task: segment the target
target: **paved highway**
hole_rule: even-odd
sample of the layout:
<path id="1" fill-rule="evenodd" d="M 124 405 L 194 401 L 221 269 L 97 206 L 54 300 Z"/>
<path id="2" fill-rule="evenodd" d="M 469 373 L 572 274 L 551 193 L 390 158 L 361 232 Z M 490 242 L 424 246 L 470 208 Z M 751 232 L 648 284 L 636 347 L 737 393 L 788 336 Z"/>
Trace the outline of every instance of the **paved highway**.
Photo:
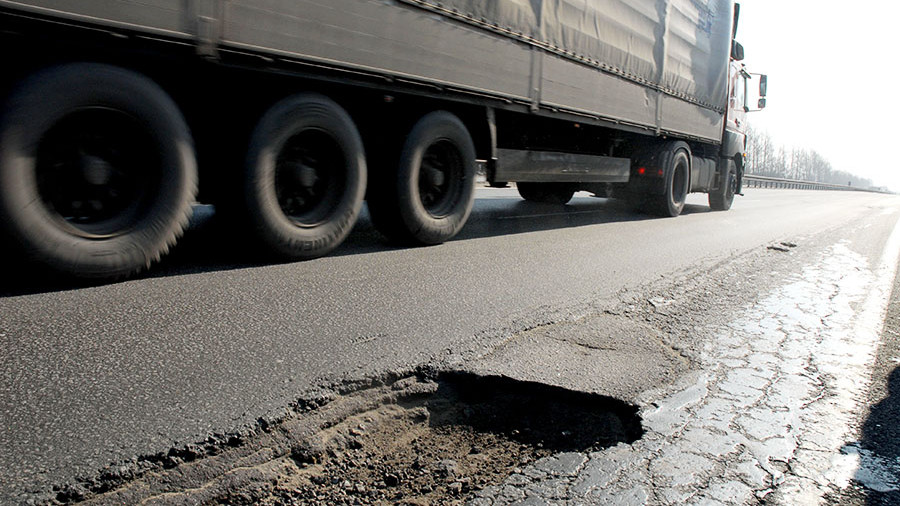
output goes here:
<path id="1" fill-rule="evenodd" d="M 471 220 L 459 238 L 438 247 L 399 249 L 382 244 L 364 217 L 346 244 L 329 257 L 309 262 L 273 265 L 248 262 L 237 252 L 241 239 L 228 237 L 204 208 L 176 253 L 147 277 L 96 287 L 65 287 L 16 281 L 8 283 L 0 300 L 0 502 L 43 496 L 52 485 L 91 475 L 110 463 L 161 452 L 174 445 L 203 439 L 207 434 L 232 431 L 283 412 L 292 402 L 331 386 L 428 364 L 461 364 L 483 357 L 517 332 L 602 301 L 638 299 L 651 287 L 676 284 L 748 258 L 756 273 L 732 269 L 732 277 L 709 289 L 710 297 L 727 296 L 744 283 L 742 300 L 752 297 L 759 284 L 778 282 L 766 277 L 770 262 L 795 265 L 844 239 L 856 253 L 876 263 L 900 214 L 900 197 L 876 194 L 752 189 L 728 212 L 709 212 L 703 196 L 692 196 L 681 218 L 659 219 L 637 214 L 615 202 L 580 195 L 566 207 L 525 203 L 510 189 L 479 190 Z M 611 372 L 586 378 L 560 373 L 558 383 L 604 393 L 632 402 L 662 378 L 677 378 L 683 367 L 660 356 L 645 361 L 635 352 L 630 363 L 610 364 Z M 531 354 L 509 353 L 500 365 L 487 359 L 478 366 L 534 380 L 550 366 Z M 766 247 L 783 242 L 799 245 L 784 253 Z"/>

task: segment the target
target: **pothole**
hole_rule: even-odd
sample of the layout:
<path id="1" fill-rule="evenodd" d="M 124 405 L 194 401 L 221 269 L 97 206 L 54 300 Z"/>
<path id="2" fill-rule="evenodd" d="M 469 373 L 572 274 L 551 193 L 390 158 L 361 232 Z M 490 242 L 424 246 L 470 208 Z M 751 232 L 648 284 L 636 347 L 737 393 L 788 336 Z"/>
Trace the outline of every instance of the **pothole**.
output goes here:
<path id="1" fill-rule="evenodd" d="M 636 407 L 605 396 L 505 378 L 453 372 L 440 374 L 433 378 L 415 376 L 343 396 L 259 431 L 237 448 L 225 447 L 212 454 L 166 469 L 152 469 L 133 480 L 110 487 L 90 487 L 104 493 L 83 493 L 78 499 L 104 504 L 163 502 L 169 504 L 221 503 L 241 504 L 460 504 L 486 486 L 500 484 L 508 475 L 542 457 L 561 452 L 588 452 L 639 439 L 643 433 Z"/>

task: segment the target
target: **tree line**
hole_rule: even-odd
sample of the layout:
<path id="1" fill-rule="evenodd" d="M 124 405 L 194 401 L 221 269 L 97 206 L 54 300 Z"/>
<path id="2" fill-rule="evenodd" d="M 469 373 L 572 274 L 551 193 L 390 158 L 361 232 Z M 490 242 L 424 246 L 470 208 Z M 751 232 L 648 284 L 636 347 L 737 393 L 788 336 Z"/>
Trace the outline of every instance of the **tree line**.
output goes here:
<path id="1" fill-rule="evenodd" d="M 843 185 L 866 188 L 873 186 L 872 181 L 847 172 L 834 169 L 828 160 L 814 150 L 799 148 L 788 147 L 776 143 L 767 132 L 748 127 L 747 136 L 747 157 L 745 161 L 745 173 L 756 175 Z"/>

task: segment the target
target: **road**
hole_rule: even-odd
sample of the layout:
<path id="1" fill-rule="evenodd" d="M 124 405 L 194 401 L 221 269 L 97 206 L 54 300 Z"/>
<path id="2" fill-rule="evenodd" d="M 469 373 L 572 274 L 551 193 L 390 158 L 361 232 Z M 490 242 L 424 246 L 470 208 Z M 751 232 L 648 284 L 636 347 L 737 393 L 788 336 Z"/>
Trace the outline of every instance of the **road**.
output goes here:
<path id="1" fill-rule="evenodd" d="M 482 189 L 469 223 L 459 238 L 438 247 L 399 249 L 382 244 L 365 217 L 345 244 L 331 256 L 310 262 L 272 265 L 249 262 L 235 251 L 240 239 L 230 237 L 202 212 L 176 253 L 147 277 L 102 286 L 77 287 L 11 282 L 0 299 L 0 415 L 0 497 L 16 503 L 29 497 L 46 497 L 51 486 L 92 475 L 108 464 L 132 459 L 281 416 L 293 402 L 332 388 L 430 364 L 445 364 L 546 382 L 551 382 L 638 403 L 652 387 L 681 380 L 694 367 L 636 346 L 592 376 L 567 367 L 565 355 L 504 345 L 526 330 L 635 300 L 663 308 L 672 297 L 658 295 L 673 287 L 691 287 L 698 310 L 668 323 L 664 333 L 686 333 L 715 319 L 716 300 L 728 302 L 729 310 L 777 292 L 786 272 L 802 272 L 806 262 L 834 253 L 835 244 L 844 244 L 860 265 L 877 265 L 900 214 L 899 197 L 874 194 L 752 189 L 727 213 L 709 212 L 702 196 L 692 196 L 681 218 L 659 219 L 637 214 L 613 201 L 579 196 L 565 208 L 525 203 L 510 189 Z M 717 283 L 709 274 L 720 271 L 731 275 Z M 691 286 L 691 279 L 705 279 L 705 286 Z"/>

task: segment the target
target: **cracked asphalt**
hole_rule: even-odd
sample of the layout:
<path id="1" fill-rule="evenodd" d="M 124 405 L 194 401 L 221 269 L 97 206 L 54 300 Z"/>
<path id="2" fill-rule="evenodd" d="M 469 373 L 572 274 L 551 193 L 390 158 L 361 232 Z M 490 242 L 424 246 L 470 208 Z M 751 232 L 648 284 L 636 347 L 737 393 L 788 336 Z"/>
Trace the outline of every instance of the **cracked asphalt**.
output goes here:
<path id="1" fill-rule="evenodd" d="M 481 506 L 508 504 L 653 504 L 820 504 L 826 501 L 842 503 L 850 498 L 839 496 L 852 484 L 857 487 L 856 502 L 869 491 L 889 505 L 900 489 L 900 460 L 895 449 L 873 450 L 858 442 L 860 413 L 868 411 L 866 402 L 881 337 L 896 341 L 897 328 L 883 327 L 900 251 L 900 227 L 891 236 L 881 258 L 871 265 L 867 258 L 852 250 L 845 239 L 827 248 L 782 285 L 736 311 L 741 317 L 705 329 L 710 336 L 695 356 L 699 369 L 683 377 L 676 386 L 644 393 L 639 400 L 645 435 L 638 441 L 591 453 L 568 452 L 548 457 L 517 471 L 502 484 L 483 489 L 470 504 Z M 900 356 L 890 357 L 896 369 Z"/>

